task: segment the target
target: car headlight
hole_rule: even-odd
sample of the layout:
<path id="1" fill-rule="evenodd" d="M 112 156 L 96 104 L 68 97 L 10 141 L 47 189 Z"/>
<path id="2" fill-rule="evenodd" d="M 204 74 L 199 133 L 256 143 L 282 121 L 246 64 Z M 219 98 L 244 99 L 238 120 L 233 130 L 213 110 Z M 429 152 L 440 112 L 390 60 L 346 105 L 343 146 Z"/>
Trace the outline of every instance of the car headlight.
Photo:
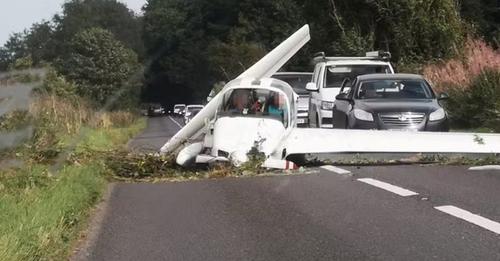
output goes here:
<path id="1" fill-rule="evenodd" d="M 321 109 L 324 110 L 332 110 L 334 106 L 334 102 L 322 101 L 321 104 Z"/>
<path id="2" fill-rule="evenodd" d="M 190 112 L 186 112 L 185 115 L 187 117 L 191 116 L 191 113 Z"/>
<path id="3" fill-rule="evenodd" d="M 439 109 L 433 112 L 429 115 L 429 120 L 432 121 L 436 121 L 444 119 L 446 116 L 446 114 L 443 108 L 439 108 Z"/>
<path id="4" fill-rule="evenodd" d="M 365 121 L 374 121 L 373 116 L 372 114 L 363 110 L 359 109 L 354 109 L 354 117 L 357 119 Z"/>

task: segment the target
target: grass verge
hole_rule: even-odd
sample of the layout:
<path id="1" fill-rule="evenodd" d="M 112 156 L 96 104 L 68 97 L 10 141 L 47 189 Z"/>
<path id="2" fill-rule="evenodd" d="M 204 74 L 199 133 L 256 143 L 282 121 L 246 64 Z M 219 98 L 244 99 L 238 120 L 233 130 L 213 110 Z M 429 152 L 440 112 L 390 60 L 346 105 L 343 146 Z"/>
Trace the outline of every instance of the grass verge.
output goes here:
<path id="1" fill-rule="evenodd" d="M 65 149 L 71 149 L 70 155 L 61 168 L 57 170 L 51 169 L 52 164 L 42 164 L 32 160 L 26 151 L 15 154 L 25 163 L 23 167 L 0 170 L 0 260 L 65 260 L 80 231 L 84 226 L 90 210 L 100 198 L 106 186 L 107 181 L 111 174 L 110 169 L 106 165 L 104 159 L 101 155 L 110 151 L 123 149 L 127 141 L 145 126 L 145 120 L 139 120 L 128 127 L 114 128 L 82 128 L 83 135 L 65 136 L 60 142 L 60 148 Z M 75 148 L 70 148 L 71 138 L 78 138 Z"/>

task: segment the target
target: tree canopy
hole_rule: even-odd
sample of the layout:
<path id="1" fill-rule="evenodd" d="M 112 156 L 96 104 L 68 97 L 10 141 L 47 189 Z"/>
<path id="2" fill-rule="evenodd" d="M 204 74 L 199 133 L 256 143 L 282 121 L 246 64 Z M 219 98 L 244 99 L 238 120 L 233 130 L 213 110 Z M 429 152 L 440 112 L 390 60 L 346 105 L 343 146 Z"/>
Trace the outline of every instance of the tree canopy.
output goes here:
<path id="1" fill-rule="evenodd" d="M 115 39 L 114 35 L 108 31 L 100 28 L 91 28 L 76 34 L 71 41 L 69 45 L 69 53 L 67 58 L 59 61 L 56 68 L 68 79 L 77 84 L 77 91 L 80 95 L 88 97 L 99 104 L 103 105 L 108 99 L 120 94 L 124 90 L 130 89 L 130 85 L 134 78 L 134 73 L 137 73 L 139 66 L 136 54 L 132 50 L 125 47 L 122 43 Z"/>
<path id="2" fill-rule="evenodd" d="M 87 60 L 76 59 L 82 50 L 77 42 L 84 43 L 93 39 L 92 44 L 106 43 L 107 49 L 119 46 L 125 60 L 134 56 L 145 66 L 143 99 L 162 103 L 191 102 L 201 102 L 207 96 L 214 84 L 231 79 L 243 71 L 305 23 L 311 26 L 312 40 L 285 66 L 287 70 L 310 70 L 310 57 L 313 52 L 324 51 L 330 55 L 360 55 L 369 50 L 387 50 L 393 54 L 393 62 L 402 66 L 426 63 L 459 55 L 464 38 L 469 34 L 484 38 L 497 47 L 500 36 L 500 11 L 495 0 L 443 0 L 435 1 L 413 0 L 255 0 L 147 0 L 142 15 L 138 16 L 117 0 L 71 0 L 64 3 L 62 12 L 49 21 L 42 21 L 21 33 L 13 34 L 5 45 L 0 48 L 0 71 L 16 65 L 65 64 L 70 67 L 58 66 L 59 72 L 77 81 L 74 75 L 90 78 L 79 83 L 83 85 L 94 84 L 94 78 L 99 76 L 82 74 L 89 68 L 87 62 L 110 62 L 104 58 L 86 56 Z M 113 79 L 118 86 L 122 84 L 110 70 L 104 82 Z M 107 64 L 94 64 L 94 69 L 105 68 Z M 103 48 L 96 46 L 96 52 L 106 52 Z"/>

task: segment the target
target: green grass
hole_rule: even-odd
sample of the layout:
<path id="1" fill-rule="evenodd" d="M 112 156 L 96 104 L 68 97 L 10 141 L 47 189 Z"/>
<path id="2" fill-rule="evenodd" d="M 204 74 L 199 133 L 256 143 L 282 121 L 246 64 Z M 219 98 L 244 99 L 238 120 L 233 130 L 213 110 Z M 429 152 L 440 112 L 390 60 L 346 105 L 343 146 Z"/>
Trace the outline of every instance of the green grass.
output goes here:
<path id="1" fill-rule="evenodd" d="M 145 122 L 142 120 L 127 128 L 97 129 L 85 129 L 84 135 L 79 135 L 75 137 L 65 137 L 64 144 L 70 144 L 72 138 L 77 140 L 75 153 L 86 154 L 86 159 L 75 164 L 68 163 L 55 173 L 51 173 L 49 165 L 30 163 L 21 168 L 0 171 L 0 260 L 66 260 L 76 239 L 80 232 L 85 226 L 90 210 L 99 200 L 106 186 L 109 171 L 100 157 L 96 156 L 92 157 L 92 151 L 108 151 L 122 148 L 128 140 L 145 126 Z"/>

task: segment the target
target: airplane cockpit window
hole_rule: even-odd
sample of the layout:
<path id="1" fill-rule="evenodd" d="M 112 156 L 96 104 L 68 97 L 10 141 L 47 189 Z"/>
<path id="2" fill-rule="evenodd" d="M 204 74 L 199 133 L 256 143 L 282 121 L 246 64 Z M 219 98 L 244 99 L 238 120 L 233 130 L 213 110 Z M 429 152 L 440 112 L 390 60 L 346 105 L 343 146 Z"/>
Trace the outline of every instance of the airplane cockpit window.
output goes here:
<path id="1" fill-rule="evenodd" d="M 271 118 L 280 120 L 285 126 L 288 126 L 288 105 L 284 94 L 266 89 L 236 89 L 225 94 L 224 97 L 223 106 L 219 109 L 218 116 L 235 116 L 256 117 Z"/>

